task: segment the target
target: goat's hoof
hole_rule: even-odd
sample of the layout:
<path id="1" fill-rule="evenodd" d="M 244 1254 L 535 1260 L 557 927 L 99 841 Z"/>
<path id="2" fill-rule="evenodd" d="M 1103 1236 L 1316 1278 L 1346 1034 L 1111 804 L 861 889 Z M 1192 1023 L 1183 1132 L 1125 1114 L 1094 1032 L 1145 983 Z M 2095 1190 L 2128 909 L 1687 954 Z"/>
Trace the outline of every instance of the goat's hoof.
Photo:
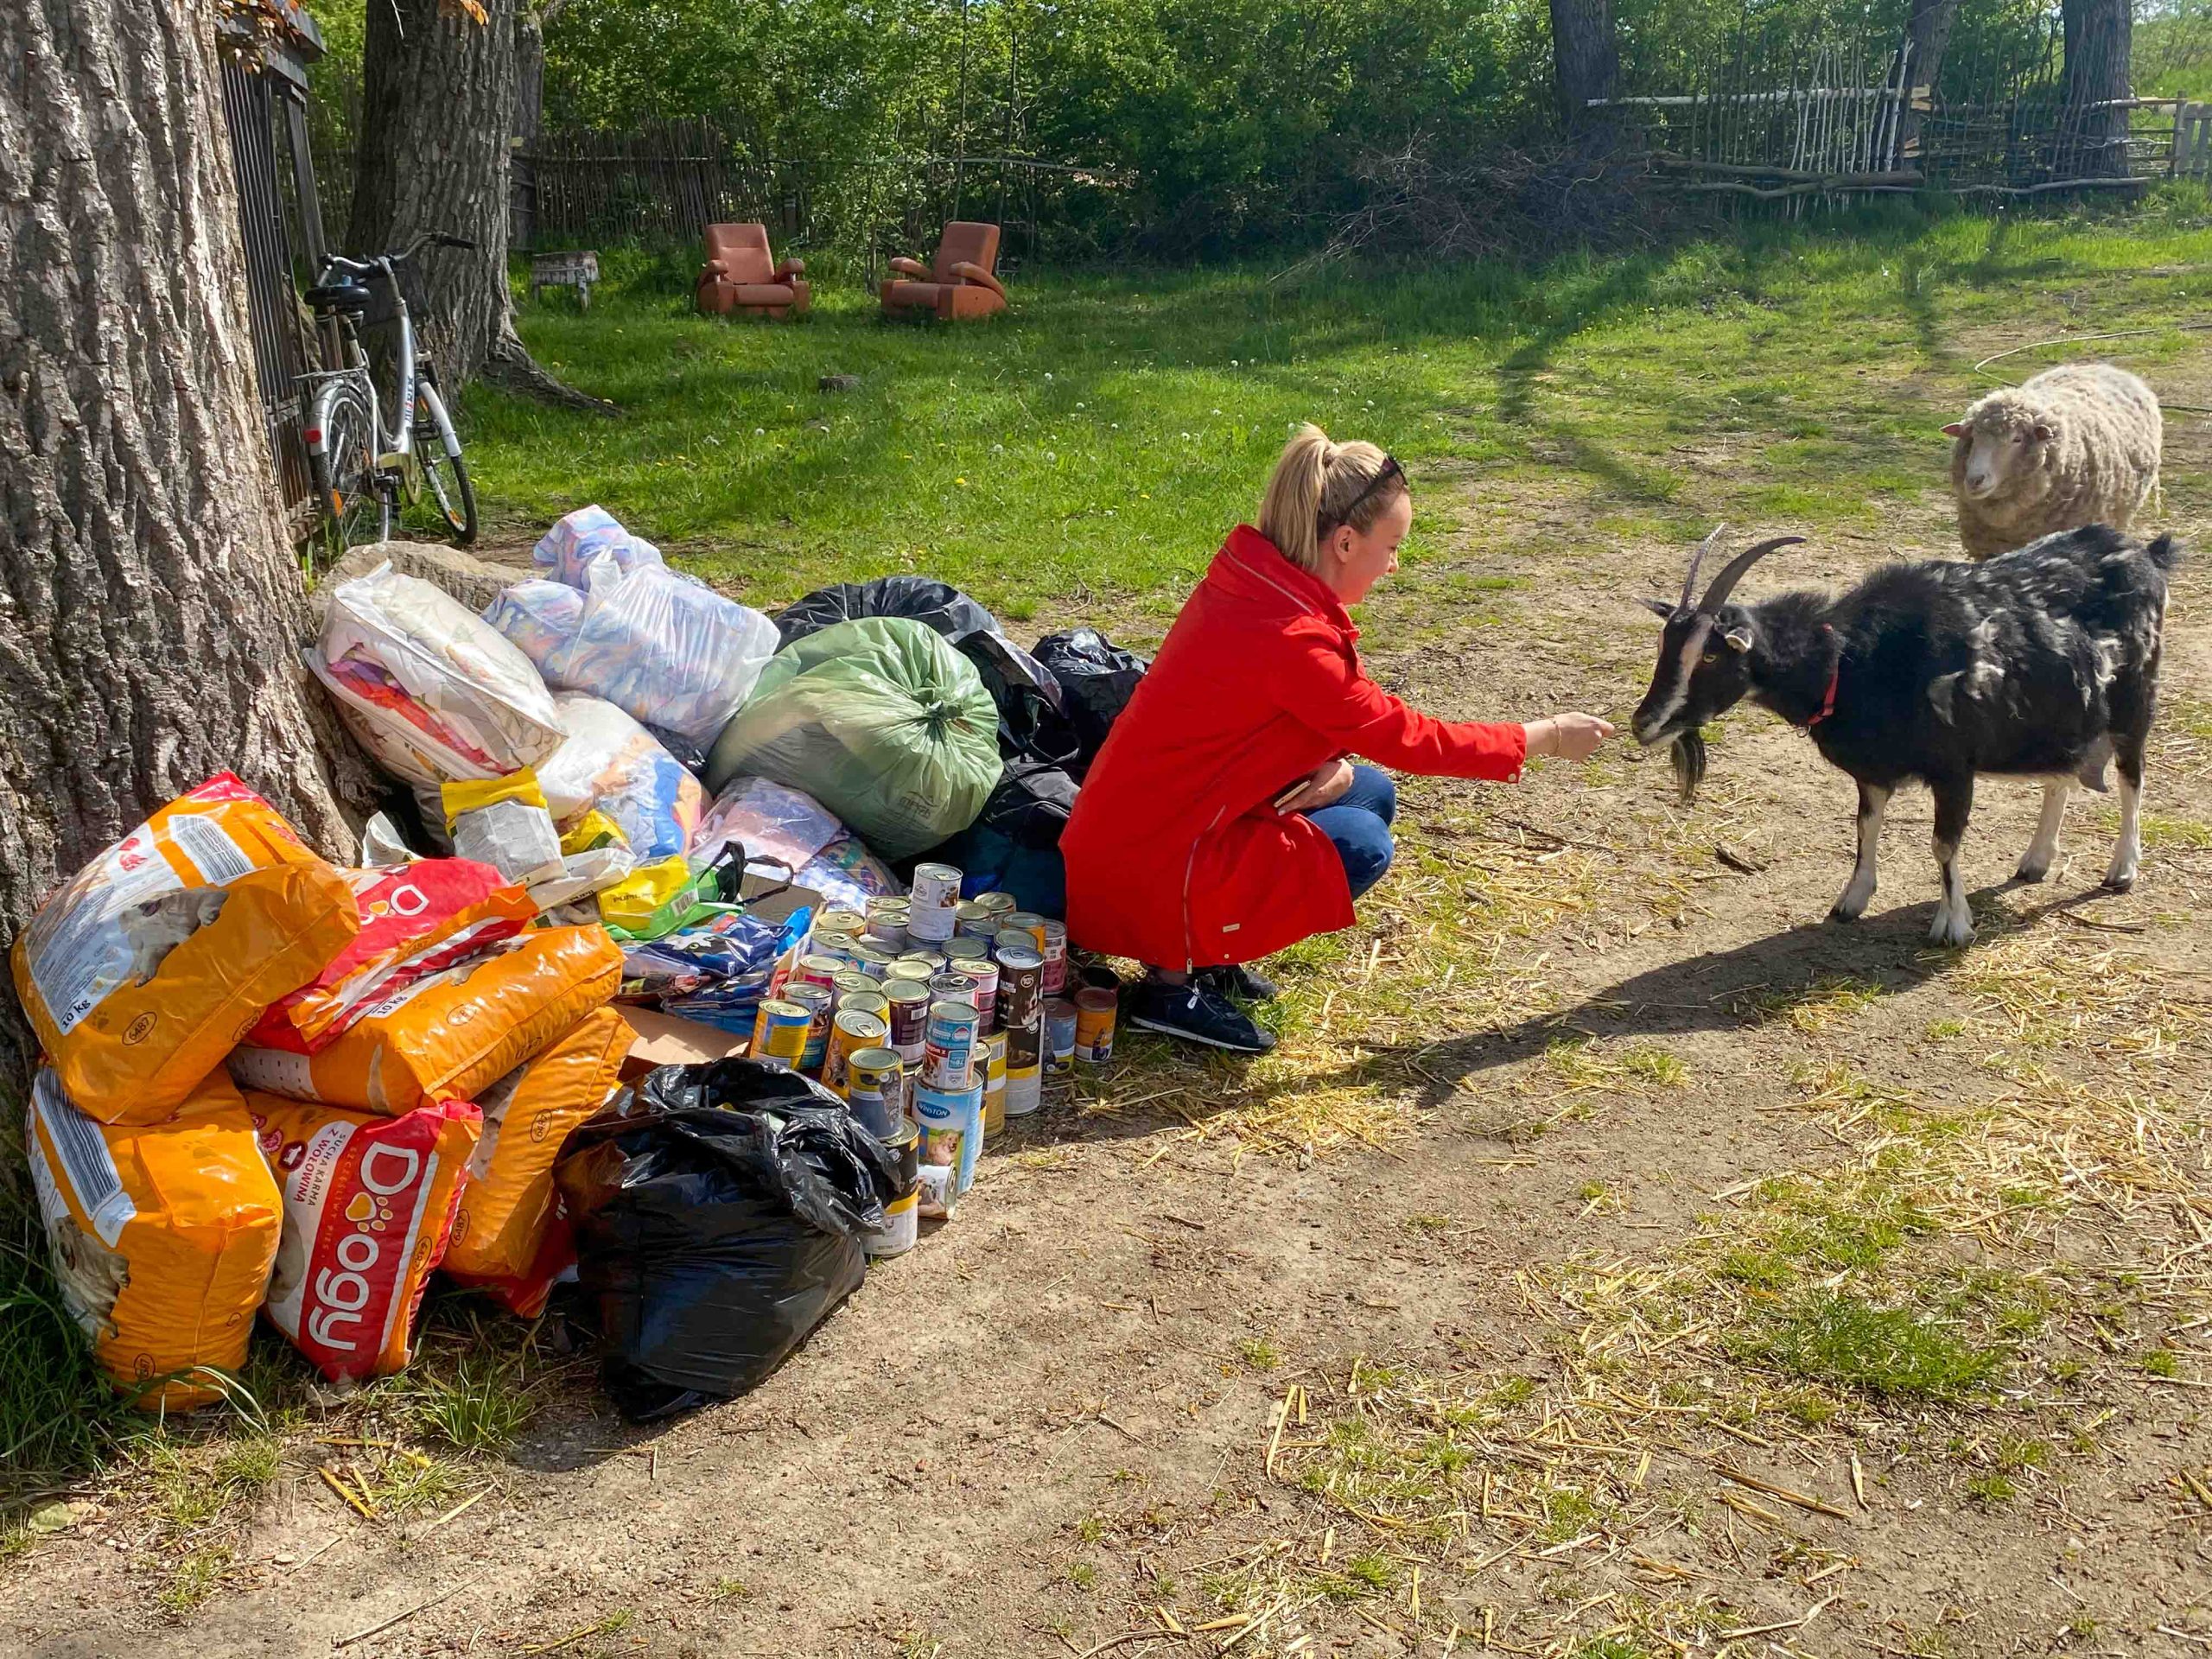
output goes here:
<path id="1" fill-rule="evenodd" d="M 1972 943 L 1976 936 L 1976 930 L 1971 920 L 1954 918 L 1940 912 L 1928 935 L 1932 944 L 1947 947 L 1958 947 Z"/>
<path id="2" fill-rule="evenodd" d="M 1838 924 L 1850 924 L 1857 922 L 1863 914 L 1863 908 L 1850 908 L 1838 902 L 1827 913 L 1827 918 L 1829 922 Z"/>
<path id="3" fill-rule="evenodd" d="M 2109 871 L 2101 885 L 2104 890 L 2115 893 L 2125 893 L 2132 890 L 2137 877 L 2137 872 L 2132 869 Z"/>
<path id="4" fill-rule="evenodd" d="M 2037 863 L 2024 861 L 2017 868 L 2013 880 L 2017 883 L 2031 885 L 2043 883 L 2049 874 L 2050 866 L 2048 862 Z"/>

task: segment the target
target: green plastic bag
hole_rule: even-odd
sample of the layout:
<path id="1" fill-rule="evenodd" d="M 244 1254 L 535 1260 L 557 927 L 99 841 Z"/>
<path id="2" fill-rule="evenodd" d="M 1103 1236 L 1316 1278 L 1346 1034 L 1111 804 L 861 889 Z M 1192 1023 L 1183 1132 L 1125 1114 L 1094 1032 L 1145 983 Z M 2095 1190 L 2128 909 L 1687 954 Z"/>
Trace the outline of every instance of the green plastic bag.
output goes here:
<path id="1" fill-rule="evenodd" d="M 868 618 L 834 625 L 792 643 L 772 657 L 747 702 L 722 730 L 709 758 L 706 779 L 715 794 L 739 774 L 760 777 L 811 794 L 882 857 L 896 860 L 931 848 L 973 823 L 999 778 L 998 712 L 974 666 L 926 624 L 904 618 Z"/>

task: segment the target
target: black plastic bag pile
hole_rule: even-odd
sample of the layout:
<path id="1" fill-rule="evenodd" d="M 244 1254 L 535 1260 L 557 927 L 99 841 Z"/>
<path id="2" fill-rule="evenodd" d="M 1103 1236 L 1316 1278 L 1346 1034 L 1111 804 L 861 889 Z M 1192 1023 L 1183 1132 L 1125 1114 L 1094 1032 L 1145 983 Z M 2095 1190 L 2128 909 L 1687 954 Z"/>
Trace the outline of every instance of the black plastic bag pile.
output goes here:
<path id="1" fill-rule="evenodd" d="M 1012 893 L 1022 908 L 1057 917 L 1065 912 L 1065 874 L 1058 847 L 1084 776 L 1149 663 L 1088 628 L 1046 637 L 1031 654 L 1012 644 L 990 611 L 949 584 L 925 576 L 895 575 L 821 589 L 795 602 L 775 618 L 784 644 L 848 619 L 900 616 L 933 627 L 975 664 L 999 712 L 1002 773 L 976 821 L 962 833 L 918 857 L 947 863 Z"/>
<path id="2" fill-rule="evenodd" d="M 607 1351 L 601 1379 L 619 1409 L 634 1421 L 652 1421 L 747 1390 L 766 1378 L 866 1276 L 863 1238 L 884 1224 L 883 1205 L 898 1194 L 898 1161 L 831 1093 L 804 1076 L 747 1058 L 660 1068 L 644 1079 L 626 1113 L 605 1113 L 572 1132 L 555 1173 L 577 1237 L 581 1286 L 594 1307 Z"/>

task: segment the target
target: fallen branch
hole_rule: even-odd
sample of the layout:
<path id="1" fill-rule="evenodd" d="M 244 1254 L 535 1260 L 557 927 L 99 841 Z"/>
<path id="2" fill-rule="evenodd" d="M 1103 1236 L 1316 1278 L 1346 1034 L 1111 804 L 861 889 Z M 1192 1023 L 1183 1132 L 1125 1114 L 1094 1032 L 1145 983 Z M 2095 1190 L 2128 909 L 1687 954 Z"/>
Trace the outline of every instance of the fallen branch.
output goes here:
<path id="1" fill-rule="evenodd" d="M 380 1623 L 348 1637 L 334 1640 L 334 1648 L 340 1649 L 381 1633 L 452 1598 L 475 1581 L 474 1575 L 458 1582 L 445 1592 Z"/>
<path id="2" fill-rule="evenodd" d="M 1848 1511 L 1809 1495 L 1738 1469 L 1724 1462 L 1715 1464 L 1716 1471 L 1727 1479 L 1754 1491 L 1786 1501 L 1808 1510 L 1841 1520 L 1851 1520 L 1854 1518 Z"/>

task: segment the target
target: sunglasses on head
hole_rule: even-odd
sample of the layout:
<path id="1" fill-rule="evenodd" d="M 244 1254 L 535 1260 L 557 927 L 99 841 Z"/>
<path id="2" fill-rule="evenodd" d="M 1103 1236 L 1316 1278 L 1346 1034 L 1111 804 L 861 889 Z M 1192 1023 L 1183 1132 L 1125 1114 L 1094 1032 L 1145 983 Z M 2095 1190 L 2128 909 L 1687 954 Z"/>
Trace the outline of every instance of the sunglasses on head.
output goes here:
<path id="1" fill-rule="evenodd" d="M 1362 489 L 1338 514 L 1321 519 L 1320 529 L 1324 535 L 1350 522 L 1360 506 L 1393 478 L 1406 482 L 1405 472 L 1394 456 L 1386 454 L 1382 465 Z"/>

